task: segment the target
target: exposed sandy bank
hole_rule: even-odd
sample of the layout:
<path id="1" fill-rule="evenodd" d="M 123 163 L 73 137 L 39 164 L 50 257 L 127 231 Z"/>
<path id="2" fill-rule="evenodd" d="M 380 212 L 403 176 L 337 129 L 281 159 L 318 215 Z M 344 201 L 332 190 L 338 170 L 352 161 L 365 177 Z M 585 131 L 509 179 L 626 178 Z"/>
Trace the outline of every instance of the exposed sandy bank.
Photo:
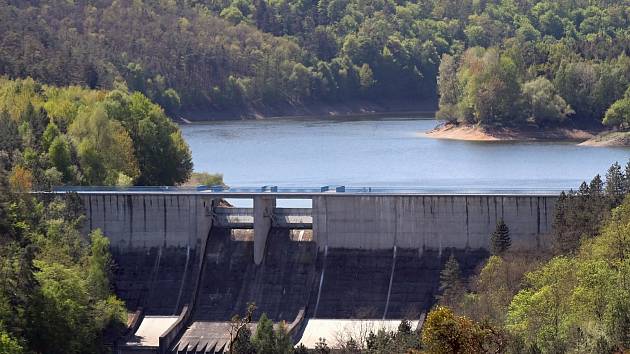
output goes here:
<path id="1" fill-rule="evenodd" d="M 585 141 L 594 137 L 594 132 L 576 129 L 560 128 L 542 131 L 532 127 L 528 127 L 519 129 L 505 128 L 488 128 L 472 125 L 465 125 L 445 124 L 437 127 L 430 131 L 425 133 L 425 136 L 432 138 L 472 141 L 533 141 L 556 140 L 581 141 Z"/>
<path id="2" fill-rule="evenodd" d="M 630 132 L 604 132 L 592 138 L 579 144 L 579 145 L 584 146 L 597 146 L 601 147 L 616 146 L 630 147 Z"/>

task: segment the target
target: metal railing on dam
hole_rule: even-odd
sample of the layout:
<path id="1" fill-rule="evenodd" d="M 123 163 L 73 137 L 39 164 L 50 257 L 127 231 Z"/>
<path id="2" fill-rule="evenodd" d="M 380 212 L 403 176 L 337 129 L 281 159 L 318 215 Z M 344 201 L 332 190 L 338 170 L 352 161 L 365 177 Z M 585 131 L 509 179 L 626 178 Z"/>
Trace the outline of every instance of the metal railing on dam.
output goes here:
<path id="1" fill-rule="evenodd" d="M 477 195 L 500 196 L 557 196 L 564 190 L 556 188 L 470 188 L 422 187 L 418 186 L 406 187 L 376 187 L 354 186 L 340 186 L 336 185 L 316 187 L 286 187 L 272 186 L 250 187 L 246 186 L 238 187 L 214 186 L 205 186 L 137 186 L 127 187 L 105 186 L 66 186 L 53 188 L 53 193 L 66 193 L 71 192 L 93 194 L 192 194 L 209 195 L 230 198 L 245 198 L 257 195 L 269 195 L 281 198 L 308 198 L 312 196 L 336 194 L 345 195 Z"/>

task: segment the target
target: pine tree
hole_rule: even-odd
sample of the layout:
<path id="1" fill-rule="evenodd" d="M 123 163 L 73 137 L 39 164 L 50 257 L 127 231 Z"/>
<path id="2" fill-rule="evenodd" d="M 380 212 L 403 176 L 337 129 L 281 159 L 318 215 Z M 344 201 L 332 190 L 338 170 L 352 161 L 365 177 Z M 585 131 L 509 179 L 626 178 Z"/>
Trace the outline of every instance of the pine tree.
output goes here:
<path id="1" fill-rule="evenodd" d="M 604 191 L 604 184 L 599 174 L 597 174 L 591 181 L 588 188 L 589 192 L 589 195 L 592 197 L 598 196 L 602 196 Z"/>
<path id="2" fill-rule="evenodd" d="M 251 330 L 246 325 L 242 330 L 238 332 L 237 336 L 232 345 L 231 352 L 235 354 L 255 354 L 256 350 L 251 340 Z"/>
<path id="3" fill-rule="evenodd" d="M 624 195 L 625 186 L 624 176 L 622 172 L 621 167 L 616 161 L 609 169 L 606 175 L 606 189 L 605 187 L 606 194 L 609 199 L 611 204 L 613 207 L 619 205 L 623 199 Z"/>
<path id="4" fill-rule="evenodd" d="M 293 343 L 291 337 L 288 332 L 288 329 L 285 322 L 283 321 L 279 323 L 279 324 L 275 332 L 275 354 L 293 354 Z"/>
<path id="5" fill-rule="evenodd" d="M 305 345 L 301 343 L 301 344 L 294 348 L 293 354 L 308 354 L 309 352 Z"/>
<path id="6" fill-rule="evenodd" d="M 316 344 L 315 343 L 314 353 L 325 354 L 327 354 L 331 352 L 331 351 L 326 342 L 325 338 L 321 338 L 321 336 Z"/>
<path id="7" fill-rule="evenodd" d="M 253 343 L 256 349 L 256 353 L 261 354 L 275 354 L 276 347 L 275 344 L 275 337 L 273 329 L 273 322 L 269 319 L 265 313 L 263 313 L 260 318 L 257 327 L 255 335 L 253 339 Z"/>
<path id="8" fill-rule="evenodd" d="M 501 218 L 497 224 L 495 231 L 491 234 L 491 244 L 490 246 L 492 254 L 500 256 L 509 250 L 511 243 L 510 233 L 508 227 L 505 223 Z"/>
<path id="9" fill-rule="evenodd" d="M 624 195 L 626 195 L 630 194 L 630 159 L 627 164 L 626 163 L 624 178 L 625 183 L 624 184 Z"/>
<path id="10" fill-rule="evenodd" d="M 463 294 L 464 288 L 461 279 L 461 275 L 460 266 L 456 258 L 451 254 L 440 274 L 440 285 L 439 289 L 442 294 L 438 297 L 441 304 L 453 308 L 457 303 L 459 296 Z"/>
<path id="11" fill-rule="evenodd" d="M 8 112 L 3 110 L 0 114 L 0 151 L 5 151 L 9 156 L 17 149 L 21 148 L 21 138 L 19 133 L 17 124 L 11 118 Z"/>
<path id="12" fill-rule="evenodd" d="M 565 239 L 568 233 L 567 212 L 568 197 L 563 190 L 555 205 L 553 227 L 552 225 L 553 232 L 554 248 L 556 252 L 563 253 L 563 247 Z"/>

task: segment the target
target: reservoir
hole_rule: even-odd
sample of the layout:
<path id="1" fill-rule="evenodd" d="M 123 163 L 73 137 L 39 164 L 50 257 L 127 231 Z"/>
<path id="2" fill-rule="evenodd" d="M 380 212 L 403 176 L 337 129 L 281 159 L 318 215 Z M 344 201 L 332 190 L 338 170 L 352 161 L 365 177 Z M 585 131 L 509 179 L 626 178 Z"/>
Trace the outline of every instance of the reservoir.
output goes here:
<path id="1" fill-rule="evenodd" d="M 223 174 L 225 183 L 231 186 L 251 186 L 274 185 L 286 187 L 316 187 L 326 185 L 341 185 L 357 187 L 418 187 L 452 189 L 494 189 L 577 188 L 582 180 L 589 180 L 598 173 L 604 176 L 609 166 L 617 160 L 624 166 L 630 156 L 630 148 L 577 146 L 574 142 L 477 142 L 446 140 L 428 138 L 423 135 L 439 123 L 432 119 L 390 119 L 336 120 L 327 118 L 320 120 L 278 120 L 225 121 L 181 126 L 182 132 L 192 151 L 195 170 Z"/>

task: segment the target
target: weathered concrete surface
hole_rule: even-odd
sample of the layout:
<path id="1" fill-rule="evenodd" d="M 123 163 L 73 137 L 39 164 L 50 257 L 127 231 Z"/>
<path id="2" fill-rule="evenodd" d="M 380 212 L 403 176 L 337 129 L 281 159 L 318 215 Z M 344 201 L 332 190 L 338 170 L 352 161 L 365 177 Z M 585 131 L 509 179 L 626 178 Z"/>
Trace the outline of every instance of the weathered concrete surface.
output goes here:
<path id="1" fill-rule="evenodd" d="M 551 230 L 555 202 L 557 198 L 549 196 L 487 196 L 481 195 L 399 196 L 346 196 L 338 194 L 327 196 L 313 196 L 313 220 L 314 236 L 320 250 L 327 246 L 336 248 L 383 249 L 391 249 L 395 246 L 406 248 L 441 250 L 448 247 L 464 249 L 489 248 L 489 236 L 495 228 L 498 219 L 503 218 L 510 228 L 513 250 L 531 250 L 549 247 L 548 234 Z"/>
<path id="2" fill-rule="evenodd" d="M 190 352 L 224 348 L 229 339 L 229 320 L 236 314 L 244 315 L 249 303 L 255 303 L 257 308 L 254 317 L 256 321 L 264 312 L 275 322 L 283 320 L 290 324 L 307 305 L 311 286 L 315 277 L 315 268 L 316 246 L 312 241 L 294 242 L 290 237 L 290 230 L 273 228 L 268 236 L 266 250 L 261 265 L 256 265 L 252 256 L 255 249 L 255 242 L 232 240 L 230 229 L 213 227 L 207 245 L 205 265 L 196 306 L 193 314 L 191 323 L 182 335 L 175 347 L 178 351 L 186 350 Z"/>
<path id="3" fill-rule="evenodd" d="M 222 353 L 228 351 L 230 339 L 230 322 L 219 322 L 197 321 L 192 323 L 188 329 L 174 346 L 171 350 L 175 353 Z M 248 327 L 254 334 L 256 326 L 253 324 Z"/>
<path id="4" fill-rule="evenodd" d="M 333 348 L 345 343 L 351 338 L 360 343 L 364 343 L 370 332 L 376 333 L 380 330 L 391 331 L 396 331 L 400 323 L 400 320 L 377 320 L 335 319 L 308 319 L 306 326 L 298 345 L 302 344 L 308 348 L 314 348 L 321 338 L 326 338 L 326 342 L 328 346 Z M 412 328 L 418 327 L 419 321 L 410 321 Z"/>
<path id="5" fill-rule="evenodd" d="M 177 320 L 177 316 L 145 316 L 142 321 L 138 329 L 126 344 L 127 346 L 152 347 L 157 348 L 159 345 L 159 337 Z"/>
<path id="6" fill-rule="evenodd" d="M 266 245 L 267 237 L 271 228 L 272 224 L 273 211 L 276 205 L 276 198 L 261 196 L 256 196 L 254 199 L 254 261 L 257 265 L 261 264 L 264 254 Z"/>
<path id="7" fill-rule="evenodd" d="M 185 304 L 191 304 L 190 316 L 183 321 L 182 331 L 170 334 L 169 350 L 208 351 L 225 348 L 227 322 L 235 314 L 244 314 L 248 302 L 255 302 L 258 307 L 255 318 L 265 312 L 272 320 L 292 322 L 301 312 L 308 319 L 418 319 L 431 308 L 438 290 L 439 274 L 449 255 L 454 254 L 467 276 L 488 256 L 489 237 L 498 219 L 503 218 L 510 228 L 513 248 L 521 250 L 540 250 L 548 247 L 556 196 L 443 195 L 345 195 L 338 193 L 312 195 L 313 207 L 310 211 L 276 209 L 274 195 L 254 195 L 254 209 L 228 210 L 214 207 L 214 197 L 200 194 L 82 194 L 90 229 L 101 228 L 109 239 L 116 264 L 114 288 L 131 311 L 143 306 L 147 315 L 177 315 Z M 239 232 L 224 226 L 248 228 L 253 237 L 238 238 Z M 312 225 L 313 231 L 305 238 L 293 228 L 303 229 Z"/>
<path id="8" fill-rule="evenodd" d="M 256 319 L 264 312 L 273 320 L 291 322 L 307 304 L 311 285 L 315 276 L 316 245 L 311 241 L 299 242 L 290 240 L 288 229 L 272 229 L 268 237 L 268 243 L 262 264 L 256 265 L 252 257 L 255 246 L 253 242 L 231 240 L 229 229 L 213 228 L 207 245 L 205 269 L 203 271 L 203 279 L 200 285 L 198 301 L 193 317 L 197 321 L 229 321 L 234 314 L 244 314 L 248 303 L 253 302 L 257 305 Z"/>
<path id="9" fill-rule="evenodd" d="M 100 228 L 110 241 L 110 246 L 115 263 L 113 286 L 116 292 L 125 302 L 129 310 L 133 311 L 142 306 L 148 315 L 177 315 L 184 304 L 188 302 L 191 295 L 195 276 L 200 262 L 199 246 L 207 236 L 212 224 L 211 214 L 213 199 L 207 196 L 194 195 L 140 194 L 122 194 L 80 194 L 87 216 L 86 228 L 93 229 Z"/>
<path id="10" fill-rule="evenodd" d="M 138 248 L 145 249 L 167 247 L 194 248 L 207 233 L 211 224 L 212 197 L 200 195 L 149 194 L 80 194 L 87 215 L 88 221 L 86 226 L 90 229 L 100 228 L 109 239 L 112 250 L 123 252 Z"/>
<path id="11" fill-rule="evenodd" d="M 421 253 L 416 249 L 374 250 L 338 248 L 320 252 L 317 259 L 318 283 L 312 290 L 307 314 L 307 318 L 330 319 L 350 318 L 355 319 L 416 319 L 428 311 L 434 302 L 434 298 L 438 291 L 440 272 L 451 253 L 455 256 L 459 263 L 464 277 L 472 274 L 475 269 L 489 254 L 484 250 L 468 250 L 448 249 L 440 255 L 437 250 L 427 250 Z"/>

